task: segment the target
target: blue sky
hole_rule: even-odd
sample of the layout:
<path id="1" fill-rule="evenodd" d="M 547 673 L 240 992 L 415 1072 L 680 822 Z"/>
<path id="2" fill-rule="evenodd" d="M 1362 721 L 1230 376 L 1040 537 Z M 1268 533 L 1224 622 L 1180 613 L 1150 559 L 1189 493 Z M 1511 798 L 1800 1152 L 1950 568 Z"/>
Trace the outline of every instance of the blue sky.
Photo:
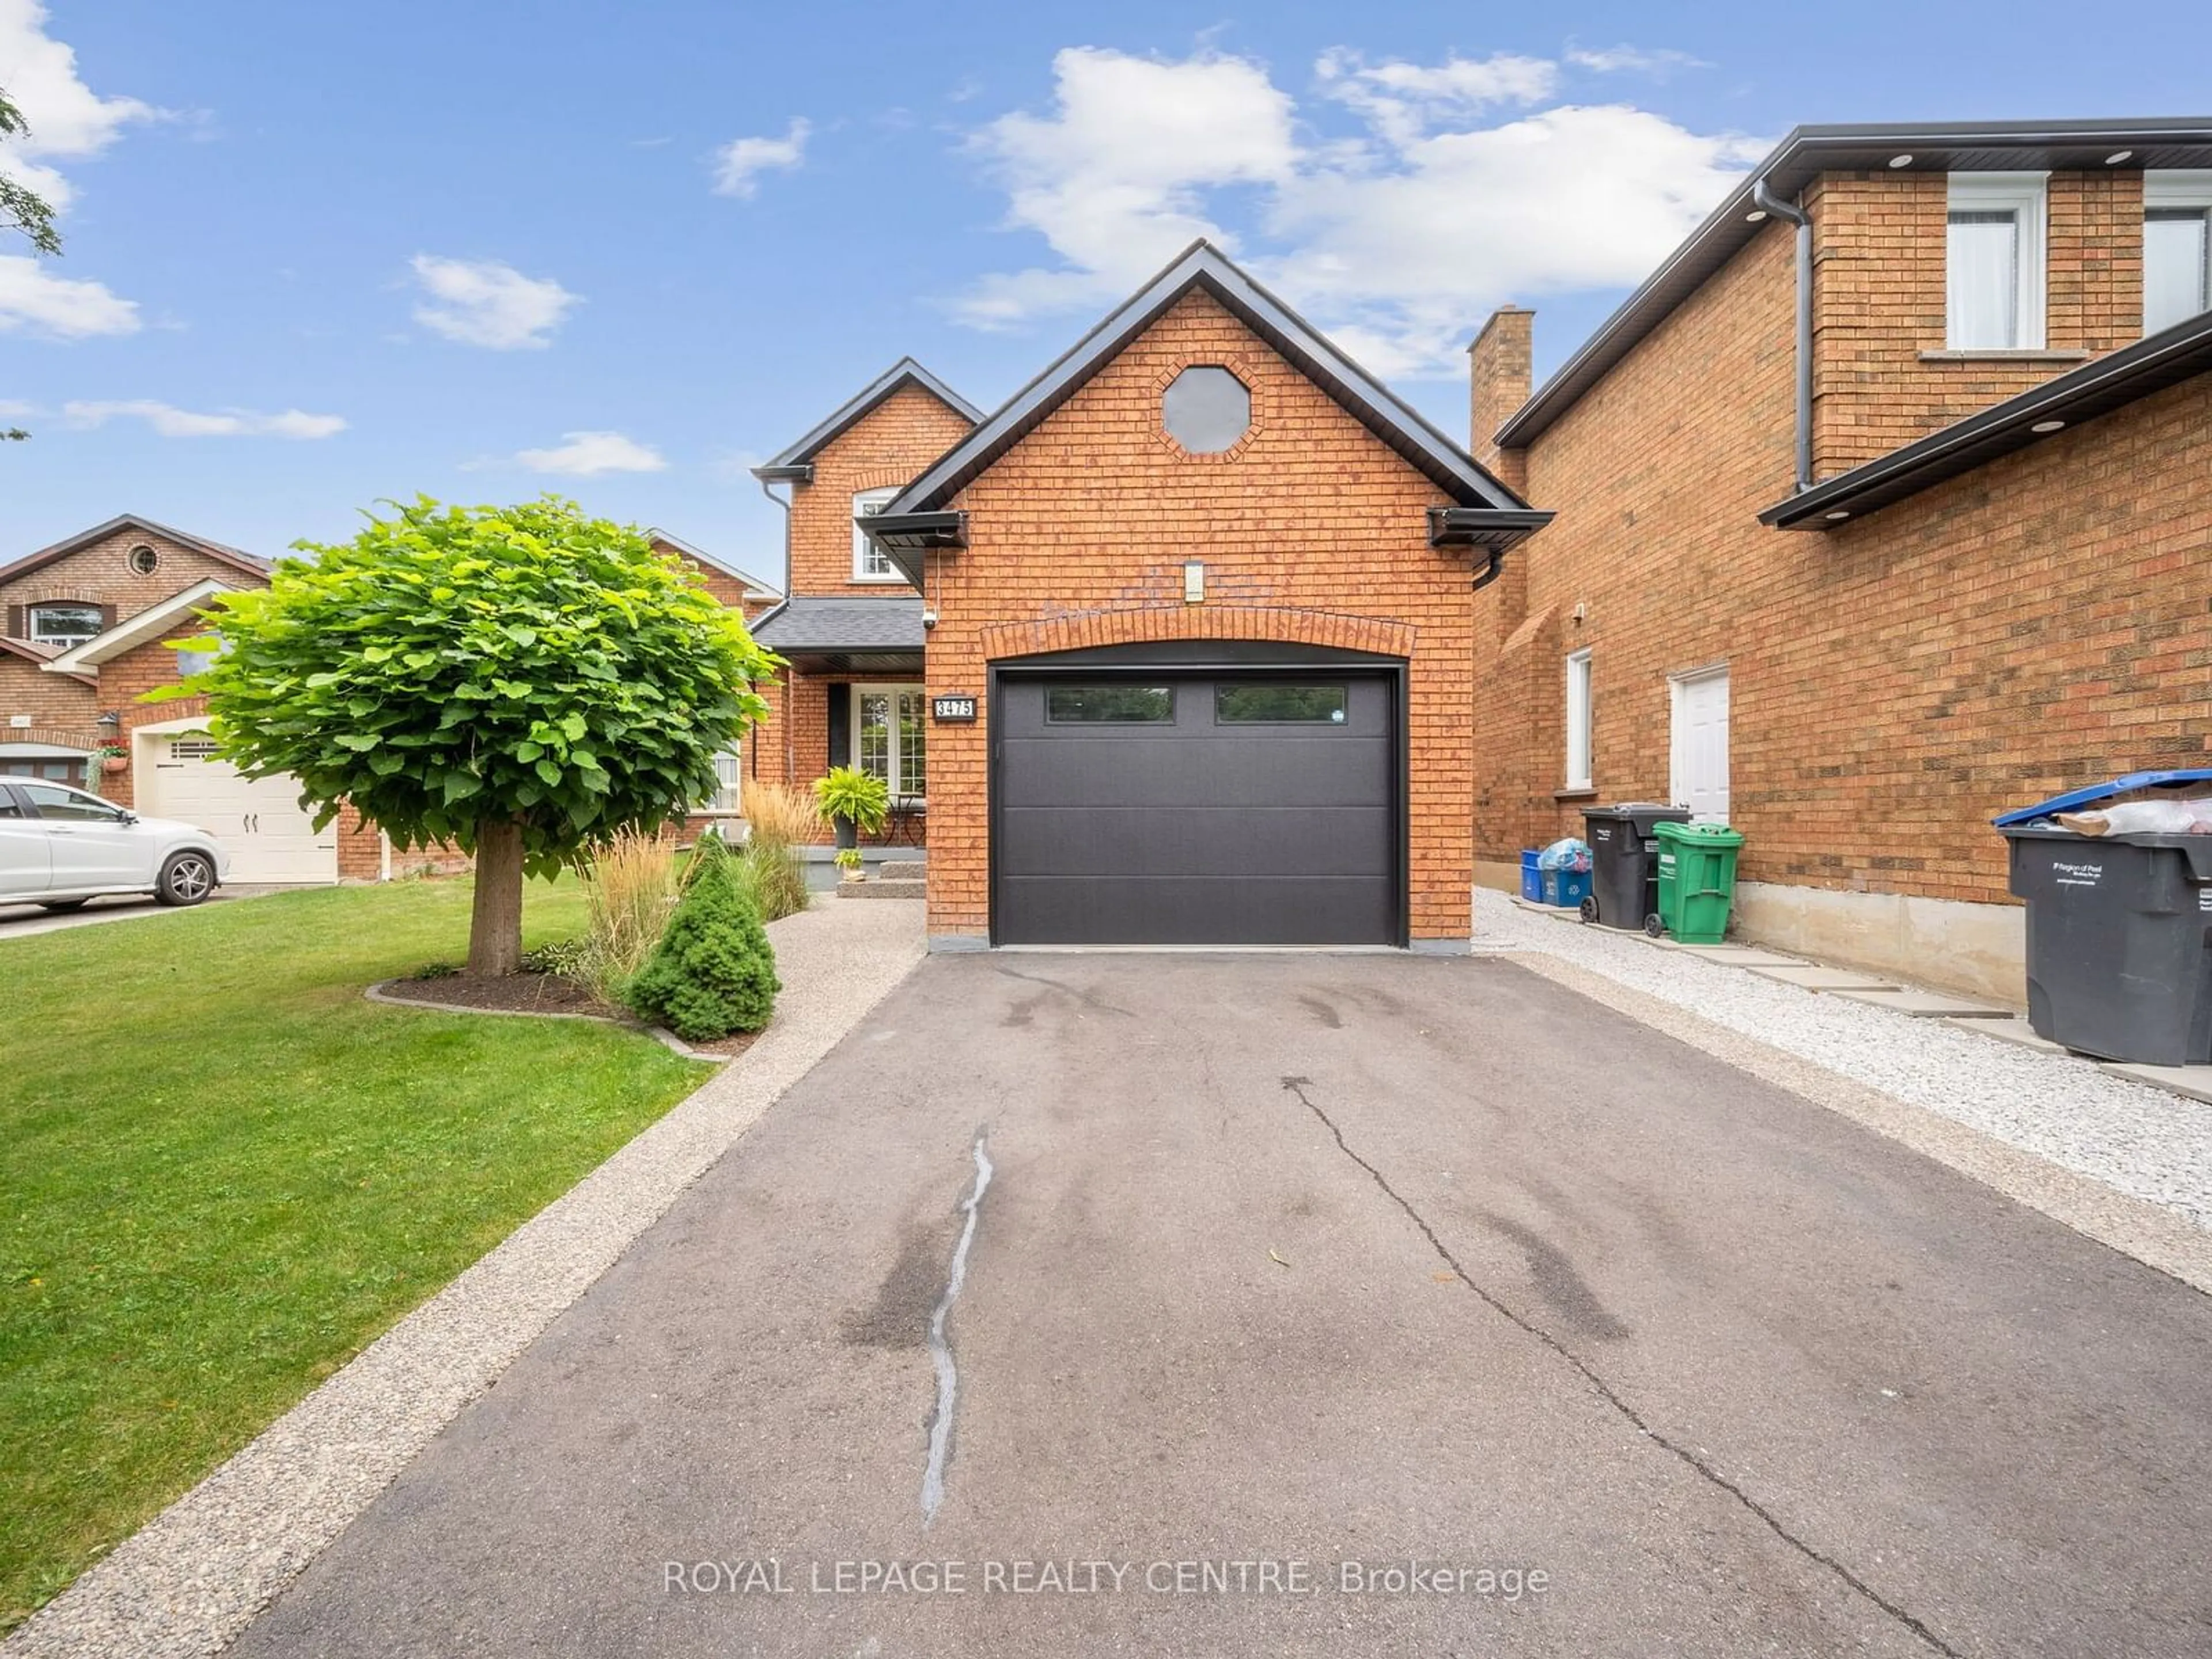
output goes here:
<path id="1" fill-rule="evenodd" d="M 613 517 L 656 525 L 774 580 L 780 524 L 745 471 L 908 351 L 987 408 L 1006 397 L 1197 231 L 1209 231 L 1454 434 L 1466 434 L 1463 343 L 1498 302 L 1536 306 L 1539 376 L 1563 358 L 1770 143 L 1797 122 L 2212 113 L 2206 9 L 2149 0 L 2114 18 L 2043 3 L 1692 7 L 1268 4 L 1243 12 L 1162 5 L 585 3 L 582 0 L 384 0 L 372 7 L 234 0 L 0 0 L 0 82 L 25 106 L 36 148 L 0 151 L 0 165 L 64 201 L 65 258 L 33 263 L 20 238 L 0 239 L 0 418 L 36 435 L 0 448 L 0 562 L 128 509 L 268 555 L 298 538 L 341 538 L 379 496 L 501 501 L 556 488 Z"/>

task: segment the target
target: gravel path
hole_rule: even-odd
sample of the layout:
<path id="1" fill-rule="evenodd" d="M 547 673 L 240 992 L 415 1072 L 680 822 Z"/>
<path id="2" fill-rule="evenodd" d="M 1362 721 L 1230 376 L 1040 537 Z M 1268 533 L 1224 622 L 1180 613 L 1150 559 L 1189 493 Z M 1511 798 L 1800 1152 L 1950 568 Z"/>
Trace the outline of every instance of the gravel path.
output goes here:
<path id="1" fill-rule="evenodd" d="M 2212 1230 L 2212 1107 L 2106 1074 L 2088 1060 L 2036 1052 L 1932 1020 L 1918 1019 L 1802 990 L 1604 928 L 1565 923 L 1521 909 L 1504 894 L 1482 889 L 1476 895 L 1477 939 L 1482 945 L 1550 956 L 2039 1157 Z"/>
<path id="2" fill-rule="evenodd" d="M 54 1656 L 201 1656 L 218 1652 L 376 1497 L 384 1487 L 751 1126 L 768 1106 L 811 1069 L 923 956 L 921 905 L 823 903 L 769 927 L 783 985 L 775 1021 L 750 1048 L 410 1315 L 0 1644 L 0 1659 Z"/>

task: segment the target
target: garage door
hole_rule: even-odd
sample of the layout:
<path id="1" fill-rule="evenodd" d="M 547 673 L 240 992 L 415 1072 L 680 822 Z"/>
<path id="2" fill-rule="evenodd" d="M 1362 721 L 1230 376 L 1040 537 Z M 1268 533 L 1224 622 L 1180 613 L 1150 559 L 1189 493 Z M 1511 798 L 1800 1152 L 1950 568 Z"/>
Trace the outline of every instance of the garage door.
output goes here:
<path id="1" fill-rule="evenodd" d="M 1060 674 L 1027 678 L 1001 674 L 995 699 L 994 935 L 1000 944 L 1389 945 L 1401 943 L 1395 678 L 1357 672 Z"/>
<path id="2" fill-rule="evenodd" d="M 214 744 L 204 732 L 183 732 L 140 734 L 137 770 L 137 799 L 141 812 L 195 824 L 215 835 L 229 857 L 228 881 L 233 884 L 310 884 L 335 883 L 337 878 L 336 823 L 315 832 L 312 816 L 297 805 L 297 783 L 288 775 L 252 781 L 214 755 Z"/>

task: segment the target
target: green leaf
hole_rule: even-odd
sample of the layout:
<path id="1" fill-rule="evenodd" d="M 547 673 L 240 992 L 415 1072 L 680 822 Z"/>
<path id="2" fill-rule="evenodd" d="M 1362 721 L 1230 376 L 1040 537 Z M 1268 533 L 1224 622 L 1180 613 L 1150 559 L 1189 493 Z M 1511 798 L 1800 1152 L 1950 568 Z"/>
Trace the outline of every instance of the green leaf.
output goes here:
<path id="1" fill-rule="evenodd" d="M 571 742 L 580 741 L 587 734 L 588 724 L 580 714 L 570 713 L 563 717 L 560 723 L 562 731 Z"/>
<path id="2" fill-rule="evenodd" d="M 561 769 L 550 759 L 540 758 L 535 762 L 534 769 L 540 779 L 549 787 L 557 787 L 562 778 Z"/>

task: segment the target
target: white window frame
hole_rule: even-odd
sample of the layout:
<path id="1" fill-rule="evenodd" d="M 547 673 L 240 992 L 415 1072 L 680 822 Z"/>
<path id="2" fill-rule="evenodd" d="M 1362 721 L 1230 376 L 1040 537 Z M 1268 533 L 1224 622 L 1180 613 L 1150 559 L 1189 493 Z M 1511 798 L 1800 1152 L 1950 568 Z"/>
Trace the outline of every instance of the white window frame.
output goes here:
<path id="1" fill-rule="evenodd" d="M 701 814 L 720 817 L 736 817 L 742 813 L 743 762 L 743 744 L 741 739 L 732 743 L 715 757 L 717 787 L 711 795 L 694 809 Z"/>
<path id="2" fill-rule="evenodd" d="M 866 583 L 905 584 L 908 579 L 856 522 L 854 526 L 853 581 Z M 878 513 L 899 494 L 896 487 L 861 490 L 852 496 L 852 509 L 854 520 Z"/>
<path id="3" fill-rule="evenodd" d="M 2207 215 L 2208 264 L 2212 264 L 2212 169 L 2163 169 L 2146 172 L 2143 178 L 2143 205 L 2146 215 L 2145 274 L 2148 278 L 2148 214 L 2163 210 L 2202 210 Z M 2148 313 L 2146 295 L 2145 334 L 2160 331 L 2152 326 Z M 2167 319 L 2160 328 L 2172 326 L 2183 318 Z M 2208 282 L 2212 282 L 2212 273 L 2208 273 Z"/>
<path id="4" fill-rule="evenodd" d="M 1594 749 L 1592 649 L 1585 647 L 1568 653 L 1565 659 L 1565 788 L 1571 791 L 1594 789 Z"/>
<path id="5" fill-rule="evenodd" d="M 101 606 L 89 602 L 57 599 L 34 602 L 25 606 L 25 623 L 27 637 L 35 642 L 68 647 L 82 644 L 97 637 L 106 628 L 105 614 Z M 92 612 L 93 621 L 92 632 L 82 634 L 50 635 L 40 632 L 40 617 L 42 611 L 66 610 Z"/>
<path id="6" fill-rule="evenodd" d="M 857 769 L 866 770 L 862 754 L 861 697 L 870 694 L 884 694 L 890 697 L 892 714 L 888 731 L 886 762 L 889 775 L 884 781 L 893 800 L 908 798 L 927 802 L 927 738 L 923 740 L 923 791 L 908 792 L 899 787 L 900 775 L 904 770 L 897 715 L 897 700 L 902 695 L 911 694 L 921 702 L 920 720 L 926 723 L 928 715 L 927 687 L 920 682 L 853 684 L 849 688 L 851 701 L 848 707 L 851 757 L 850 764 Z"/>
<path id="7" fill-rule="evenodd" d="M 1946 244 L 1947 261 L 1946 348 L 1954 351 L 2039 350 L 2045 348 L 2047 324 L 2047 172 L 1953 173 L 1948 174 Z M 2014 312 L 2014 338 L 2006 346 L 1960 343 L 1948 301 L 1948 212 L 2010 211 L 2015 215 L 2016 237 Z"/>

